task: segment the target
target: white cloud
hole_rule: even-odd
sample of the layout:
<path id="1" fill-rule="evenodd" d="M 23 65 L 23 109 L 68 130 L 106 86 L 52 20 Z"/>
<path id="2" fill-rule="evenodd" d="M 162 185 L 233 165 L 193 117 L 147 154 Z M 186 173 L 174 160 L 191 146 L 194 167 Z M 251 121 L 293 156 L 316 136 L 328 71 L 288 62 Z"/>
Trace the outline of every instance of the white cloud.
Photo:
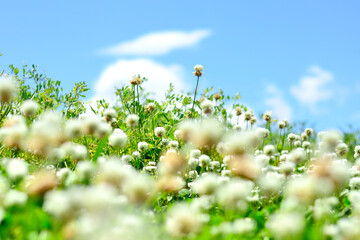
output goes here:
<path id="1" fill-rule="evenodd" d="M 112 46 L 100 51 L 100 53 L 112 55 L 126 55 L 145 56 L 163 55 L 168 53 L 176 49 L 178 49 L 192 46 L 200 42 L 203 38 L 207 37 L 212 33 L 208 30 L 197 30 L 192 32 L 176 31 L 171 31 L 152 33 L 142 36 L 132 41 L 124 42 L 114 46 Z"/>
<path id="2" fill-rule="evenodd" d="M 266 91 L 270 96 L 271 97 L 265 99 L 265 104 L 271 109 L 273 116 L 281 120 L 284 119 L 288 119 L 286 120 L 291 121 L 292 117 L 292 110 L 290 106 L 285 100 L 283 97 L 283 93 L 273 84 L 271 84 L 267 86 Z"/>
<path id="3" fill-rule="evenodd" d="M 303 76 L 300 80 L 299 84 L 291 86 L 290 90 L 293 96 L 299 101 L 307 106 L 314 111 L 315 107 L 318 102 L 330 99 L 334 94 L 333 90 L 329 88 L 329 84 L 333 81 L 333 77 L 332 73 L 324 70 L 317 66 L 313 66 L 308 69 L 309 75 Z"/>
<path id="4" fill-rule="evenodd" d="M 139 74 L 143 77 L 148 78 L 148 81 L 143 84 L 143 87 L 149 92 L 153 93 L 152 97 L 156 99 L 164 99 L 165 93 L 169 88 L 169 84 L 173 83 L 178 93 L 181 90 L 186 90 L 187 88 L 186 84 L 182 77 L 183 73 L 183 68 L 178 65 L 171 65 L 167 66 L 149 59 L 137 59 L 133 60 L 120 60 L 106 67 L 106 68 L 95 83 L 94 92 L 95 90 L 94 99 L 105 99 L 112 102 L 115 100 L 115 87 L 120 87 L 124 85 L 128 85 L 131 78 L 135 75 Z"/>

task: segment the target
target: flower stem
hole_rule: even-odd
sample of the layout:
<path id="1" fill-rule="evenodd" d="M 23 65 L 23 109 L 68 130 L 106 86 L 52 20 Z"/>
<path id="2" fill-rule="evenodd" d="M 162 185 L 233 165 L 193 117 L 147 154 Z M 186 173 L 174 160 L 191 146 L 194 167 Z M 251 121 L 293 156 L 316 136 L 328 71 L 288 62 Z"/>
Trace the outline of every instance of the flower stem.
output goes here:
<path id="1" fill-rule="evenodd" d="M 195 91 L 194 96 L 192 110 L 193 108 L 193 112 L 194 110 L 195 112 L 194 107 L 196 99 L 196 96 L 198 87 L 199 79 L 199 75 L 197 78 L 197 82 Z"/>

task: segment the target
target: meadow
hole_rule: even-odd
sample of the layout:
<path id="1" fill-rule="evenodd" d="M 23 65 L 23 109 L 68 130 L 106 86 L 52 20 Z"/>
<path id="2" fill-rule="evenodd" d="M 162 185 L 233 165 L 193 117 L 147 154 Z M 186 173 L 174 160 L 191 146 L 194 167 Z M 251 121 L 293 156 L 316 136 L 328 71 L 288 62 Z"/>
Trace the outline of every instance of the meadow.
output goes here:
<path id="1" fill-rule="evenodd" d="M 115 90 L 116 102 L 112 104 L 102 99 L 91 105 L 84 100 L 89 89 L 85 82 L 76 83 L 70 92 L 64 92 L 61 83 L 42 74 L 35 65 L 18 67 L 11 65 L 0 73 L 0 239 L 42 239 L 132 240 L 163 239 L 273 239 L 278 240 L 323 239 L 360 240 L 360 151 L 358 131 L 342 132 L 337 130 L 319 131 L 303 124 L 275 118 L 270 111 L 255 113 L 242 104 L 241 95 L 229 96 L 210 87 L 199 93 L 198 84 L 206 70 L 200 65 L 194 66 L 194 92 L 177 94 L 171 84 L 162 101 L 152 99 L 142 86 L 143 81 L 151 81 L 151 76 L 134 76 L 128 84 Z"/>

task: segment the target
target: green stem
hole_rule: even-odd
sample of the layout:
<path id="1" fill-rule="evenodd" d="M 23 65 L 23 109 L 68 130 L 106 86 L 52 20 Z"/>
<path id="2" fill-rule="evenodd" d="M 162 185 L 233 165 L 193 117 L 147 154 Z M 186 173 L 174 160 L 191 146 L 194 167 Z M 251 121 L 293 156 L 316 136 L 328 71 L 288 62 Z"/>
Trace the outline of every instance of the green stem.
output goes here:
<path id="1" fill-rule="evenodd" d="M 134 95 L 133 108 L 134 114 L 136 114 L 136 94 L 135 87 L 133 84 L 133 97 Z"/>
<path id="2" fill-rule="evenodd" d="M 136 86 L 137 90 L 137 102 L 138 100 L 137 104 L 139 108 L 138 111 L 140 114 L 140 106 L 139 93 L 139 85 Z"/>
<path id="3" fill-rule="evenodd" d="M 197 78 L 197 82 L 195 91 L 194 96 L 192 108 L 194 112 L 195 111 L 194 108 L 195 102 L 196 100 L 196 96 L 198 87 L 199 79 L 199 75 Z"/>

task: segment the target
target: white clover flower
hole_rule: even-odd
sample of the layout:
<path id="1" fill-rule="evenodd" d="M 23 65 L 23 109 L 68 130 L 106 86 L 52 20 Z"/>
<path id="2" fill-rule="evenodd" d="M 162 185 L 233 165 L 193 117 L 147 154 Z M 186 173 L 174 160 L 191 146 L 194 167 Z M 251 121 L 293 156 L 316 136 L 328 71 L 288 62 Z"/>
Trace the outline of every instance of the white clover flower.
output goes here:
<path id="1" fill-rule="evenodd" d="M 360 225 L 360 221 L 358 217 L 353 217 L 347 218 L 343 217 L 338 221 L 336 225 L 338 229 L 338 233 L 339 239 L 349 240 L 356 239 L 360 239 L 360 229 L 358 226 Z"/>
<path id="2" fill-rule="evenodd" d="M 306 149 L 310 147 L 310 142 L 306 141 L 305 140 L 302 144 L 302 146 L 305 150 Z"/>
<path id="3" fill-rule="evenodd" d="M 360 146 L 358 145 L 359 146 L 355 146 L 354 150 L 355 154 L 354 152 L 354 158 L 359 158 L 360 156 Z"/>
<path id="4" fill-rule="evenodd" d="M 283 240 L 281 239 L 286 239 L 297 238 L 303 233 L 305 225 L 305 220 L 302 214 L 294 212 L 295 213 L 278 213 L 271 215 L 266 225 L 270 232 L 274 237 L 276 239 Z"/>
<path id="5" fill-rule="evenodd" d="M 200 213 L 199 211 L 195 211 L 193 207 L 183 204 L 177 204 L 169 210 L 166 220 L 165 227 L 168 234 L 174 237 L 180 237 L 193 236 L 201 231 L 205 223 L 209 221 L 209 216 L 205 214 Z"/>
<path id="6" fill-rule="evenodd" d="M 204 114 L 211 114 L 213 111 L 214 103 L 212 101 L 205 99 L 207 100 L 202 101 L 200 105 L 201 108 Z"/>
<path id="7" fill-rule="evenodd" d="M 301 133 L 301 135 L 300 136 L 302 141 L 307 141 L 308 139 L 308 135 L 307 137 L 306 133 Z"/>
<path id="8" fill-rule="evenodd" d="M 199 164 L 199 160 L 196 158 L 191 158 L 188 160 L 188 164 L 191 170 L 192 169 L 196 169 L 196 168 Z"/>
<path id="9" fill-rule="evenodd" d="M 98 129 L 100 124 L 101 124 L 101 120 L 96 117 L 88 117 L 83 120 L 83 130 L 84 134 L 93 135 L 95 134 Z"/>
<path id="10" fill-rule="evenodd" d="M 275 147 L 272 145 L 266 145 L 263 150 L 265 155 L 270 156 L 274 155 L 275 151 Z"/>
<path id="11" fill-rule="evenodd" d="M 196 179 L 198 176 L 198 174 L 196 170 L 193 170 L 189 172 L 189 177 L 188 175 L 189 179 Z"/>
<path id="12" fill-rule="evenodd" d="M 296 166 L 295 163 L 289 161 L 285 161 L 281 163 L 279 167 L 280 167 L 280 172 L 286 175 L 290 175 L 294 171 Z"/>
<path id="13" fill-rule="evenodd" d="M 306 158 L 306 154 L 304 150 L 305 149 L 299 148 L 293 150 L 288 154 L 287 159 L 287 160 L 296 163 L 294 164 L 302 163 Z"/>
<path id="14" fill-rule="evenodd" d="M 264 154 L 260 154 L 256 156 L 255 159 L 254 159 L 257 164 L 259 164 L 259 166 L 265 167 L 269 162 L 270 161 L 270 157 Z"/>
<path id="15" fill-rule="evenodd" d="M 263 119 L 268 122 L 270 122 L 272 118 L 272 112 L 270 111 L 266 111 L 263 116 Z"/>
<path id="16" fill-rule="evenodd" d="M 112 128 L 109 124 L 105 122 L 101 122 L 98 127 L 98 128 L 95 133 L 96 136 L 100 138 L 102 138 L 106 136 L 111 133 L 112 129 Z"/>
<path id="17" fill-rule="evenodd" d="M 238 132 L 228 135 L 225 139 L 225 148 L 227 153 L 233 155 L 242 155 L 256 147 L 259 141 L 259 136 L 257 132 L 253 131 L 244 131 L 242 132 Z"/>
<path id="18" fill-rule="evenodd" d="M 270 133 L 268 129 L 262 128 L 258 128 L 257 127 L 256 132 L 260 138 L 266 138 L 268 137 Z"/>
<path id="19" fill-rule="evenodd" d="M 121 161 L 124 163 L 128 163 L 131 162 L 131 156 L 129 155 L 124 155 L 121 157 Z"/>
<path id="20" fill-rule="evenodd" d="M 79 119 L 73 119 L 68 121 L 67 120 L 65 127 L 65 135 L 69 138 L 75 138 L 80 137 L 83 133 L 83 131 L 84 121 Z"/>
<path id="21" fill-rule="evenodd" d="M 243 112 L 243 111 L 241 107 L 237 107 L 234 109 L 235 113 L 236 116 L 240 116 Z"/>
<path id="22" fill-rule="evenodd" d="M 199 159 L 199 166 L 203 168 L 205 168 L 209 166 L 211 161 L 210 157 L 207 155 L 204 154 L 200 156 Z"/>
<path id="23" fill-rule="evenodd" d="M 236 131 L 241 131 L 242 129 L 241 125 L 237 124 L 236 124 L 233 126 L 233 130 Z"/>
<path id="24" fill-rule="evenodd" d="M 203 119 L 198 122 L 194 125 L 194 127 L 191 132 L 188 133 L 188 135 L 191 139 L 191 142 L 195 144 L 198 147 L 209 147 L 214 145 L 218 143 L 223 135 L 223 126 L 218 120 L 209 118 L 207 119 Z M 184 128 L 181 129 L 184 131 Z"/>
<path id="25" fill-rule="evenodd" d="M 133 128 L 137 126 L 139 122 L 139 116 L 138 116 L 134 114 L 130 114 L 132 115 L 128 115 L 125 120 L 126 125 L 130 128 Z"/>
<path id="26" fill-rule="evenodd" d="M 175 149 L 176 149 L 180 146 L 179 145 L 178 141 L 170 141 L 169 144 L 170 148 Z"/>
<path id="27" fill-rule="evenodd" d="M 79 177 L 79 179 L 83 180 L 90 179 L 94 173 L 95 169 L 95 167 L 91 162 L 87 161 L 81 161 L 79 162 L 78 162 L 76 167 L 76 171 Z"/>
<path id="28" fill-rule="evenodd" d="M 156 127 L 154 131 L 155 132 L 155 136 L 160 137 L 161 137 L 165 136 L 166 131 L 164 127 Z"/>
<path id="29" fill-rule="evenodd" d="M 337 154 L 337 155 L 342 156 L 346 155 L 346 154 L 348 151 L 348 146 L 344 143 L 339 143 L 338 145 L 337 143 L 335 150 Z"/>
<path id="30" fill-rule="evenodd" d="M 141 153 L 142 152 L 148 149 L 148 143 L 146 142 L 139 142 L 138 145 L 138 149 Z"/>
<path id="31" fill-rule="evenodd" d="M 358 190 L 360 189 L 360 177 L 354 177 L 350 179 L 349 185 L 351 189 Z"/>
<path id="32" fill-rule="evenodd" d="M 339 200 L 335 197 L 327 197 L 329 198 L 318 199 L 316 200 L 314 205 L 313 214 L 315 219 L 320 219 L 322 218 L 331 216 L 333 213 L 333 209 L 339 202 Z"/>
<path id="33" fill-rule="evenodd" d="M 285 122 L 283 121 L 279 121 L 278 124 L 278 128 L 281 129 L 285 128 L 286 126 Z"/>
<path id="34" fill-rule="evenodd" d="M 145 175 L 137 174 L 135 175 L 134 175 L 124 184 L 123 189 L 124 194 L 128 197 L 128 200 L 132 203 L 141 204 L 145 202 L 148 198 L 153 189 L 154 185 L 153 179 Z"/>
<path id="35" fill-rule="evenodd" d="M 26 204 L 28 197 L 26 193 L 16 190 L 9 190 L 5 196 L 3 203 L 5 207 L 18 206 L 22 206 Z"/>
<path id="36" fill-rule="evenodd" d="M 108 141 L 109 139 L 109 145 L 115 147 L 124 148 L 126 146 L 127 142 L 127 136 L 122 130 L 117 128 L 118 129 L 115 129 L 113 133 L 109 136 Z"/>
<path id="37" fill-rule="evenodd" d="M 295 147 L 300 148 L 302 144 L 301 145 L 301 141 L 295 141 L 294 144 Z"/>
<path id="38" fill-rule="evenodd" d="M 237 219 L 233 222 L 222 222 L 220 225 L 212 227 L 211 232 L 213 235 L 217 235 L 221 234 L 225 235 L 234 234 L 240 235 L 244 234 L 248 234 L 254 232 L 256 228 L 256 221 L 250 218 L 245 218 L 243 219 Z"/>
<path id="39" fill-rule="evenodd" d="M 106 121 L 108 122 L 112 120 L 112 119 L 116 117 L 116 111 L 114 109 L 110 108 L 111 109 L 106 109 L 103 113 L 103 115 Z"/>
<path id="40" fill-rule="evenodd" d="M 210 173 L 209 174 L 203 175 L 199 177 L 195 180 L 191 186 L 191 190 L 195 193 L 199 194 L 200 195 L 210 195 L 214 193 L 219 185 L 220 185 L 219 177 L 217 175 Z"/>
<path id="41" fill-rule="evenodd" d="M 4 76 L 0 78 L 0 102 L 3 103 L 7 103 L 13 100 L 13 99 L 16 95 L 18 92 L 18 85 L 17 81 L 16 76 L 11 77 L 9 76 Z"/>
<path id="42" fill-rule="evenodd" d="M 155 103 L 151 102 L 152 103 L 147 103 L 149 104 L 145 105 L 145 109 L 147 112 L 151 112 L 155 110 L 156 108 L 156 107 Z"/>
<path id="43" fill-rule="evenodd" d="M 10 160 L 9 161 L 6 165 L 6 171 L 9 177 L 14 180 L 25 177 L 28 173 L 28 165 L 24 160 L 20 159 L 16 158 L 18 159 L 14 159 Z"/>
<path id="44" fill-rule="evenodd" d="M 252 191 L 254 187 L 254 183 L 250 181 L 234 178 L 227 182 L 217 189 L 216 193 L 216 197 L 219 203 L 220 204 L 226 208 L 230 209 L 234 209 L 242 211 L 246 211 L 248 206 L 247 203 L 247 198 L 251 196 L 251 191 Z"/>
<path id="45" fill-rule="evenodd" d="M 194 68 L 195 71 L 199 71 L 199 72 L 203 71 L 203 66 L 201 65 L 195 65 Z"/>
<path id="46" fill-rule="evenodd" d="M 306 127 L 305 132 L 307 136 L 311 136 L 313 132 L 313 129 L 309 128 L 307 128 Z"/>
<path id="47" fill-rule="evenodd" d="M 201 151 L 197 149 L 193 149 L 192 151 L 191 149 L 190 156 L 192 158 L 199 158 L 201 155 Z"/>
<path id="48" fill-rule="evenodd" d="M 275 172 L 269 172 L 264 175 L 260 176 L 259 180 L 258 178 L 258 183 L 261 191 L 262 193 L 269 196 L 271 195 L 275 195 L 279 194 L 279 192 L 284 181 L 284 175 L 279 174 Z"/>
<path id="49" fill-rule="evenodd" d="M 328 152 L 333 152 L 338 144 L 342 142 L 342 136 L 338 131 L 332 130 L 330 131 L 328 131 L 321 134 L 320 141 L 323 143 L 322 150 Z"/>
<path id="50" fill-rule="evenodd" d="M 246 121 L 250 121 L 253 116 L 253 112 L 251 111 L 246 111 L 244 114 L 244 120 Z"/>
<path id="51" fill-rule="evenodd" d="M 34 116 L 38 110 L 40 106 L 36 101 L 32 100 L 27 100 L 23 102 L 21 106 L 21 111 L 24 116 L 29 117 Z"/>
<path id="52" fill-rule="evenodd" d="M 70 175 L 71 171 L 69 168 L 62 168 L 60 169 L 56 172 L 56 176 L 58 180 L 60 183 L 64 183 L 68 176 Z"/>
<path id="53" fill-rule="evenodd" d="M 140 158 L 141 156 L 141 155 L 138 151 L 134 151 L 132 154 L 132 157 L 136 159 Z"/>
<path id="54" fill-rule="evenodd" d="M 288 137 L 287 138 L 289 142 L 294 142 L 296 140 L 297 136 L 296 134 L 292 133 L 288 134 Z"/>
<path id="55" fill-rule="evenodd" d="M 21 148 L 25 146 L 27 136 L 29 131 L 24 118 L 21 116 L 12 116 L 11 118 L 7 119 L 4 123 L 2 128 L 0 128 L 0 139 L 3 144 L 8 147 L 13 148 Z"/>
<path id="56" fill-rule="evenodd" d="M 46 193 L 44 200 L 43 207 L 44 211 L 48 212 L 49 213 L 56 218 L 64 218 L 68 215 L 70 215 L 73 208 L 71 200 L 69 194 L 64 191 L 57 191 L 53 190 Z"/>

